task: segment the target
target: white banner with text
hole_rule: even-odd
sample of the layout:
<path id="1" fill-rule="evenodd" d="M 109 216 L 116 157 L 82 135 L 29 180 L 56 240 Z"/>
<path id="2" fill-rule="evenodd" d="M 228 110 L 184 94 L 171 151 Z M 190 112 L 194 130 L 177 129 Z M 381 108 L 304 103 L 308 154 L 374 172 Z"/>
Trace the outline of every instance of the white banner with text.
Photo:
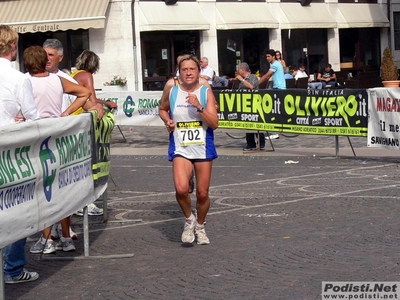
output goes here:
<path id="1" fill-rule="evenodd" d="M 72 117 L 43 119 L 0 128 L 0 136 L 3 137 L 0 142 L 0 248 L 20 239 L 36 233 L 50 225 L 75 212 L 95 200 L 93 179 L 92 175 L 91 118 L 90 114 L 83 114 Z"/>
<path id="2" fill-rule="evenodd" d="M 368 118 L 367 143 L 368 147 L 378 147 L 390 149 L 400 149 L 400 88 L 375 88 L 367 90 L 369 95 L 368 99 L 368 110 L 369 120 Z"/>
<path id="3" fill-rule="evenodd" d="M 97 98 L 116 102 L 118 106 L 118 111 L 115 117 L 116 125 L 143 126 L 165 126 L 159 116 L 159 107 L 162 91 L 146 91 L 142 92 L 124 91 L 123 89 L 112 91 L 106 89 L 102 91 L 96 91 Z"/>

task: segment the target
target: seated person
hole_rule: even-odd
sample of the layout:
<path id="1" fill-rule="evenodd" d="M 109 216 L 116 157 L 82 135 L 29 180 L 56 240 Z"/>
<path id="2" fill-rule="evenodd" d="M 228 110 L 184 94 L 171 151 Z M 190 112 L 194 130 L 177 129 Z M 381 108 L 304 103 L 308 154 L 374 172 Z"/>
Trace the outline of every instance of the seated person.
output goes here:
<path id="1" fill-rule="evenodd" d="M 324 89 L 328 86 L 336 86 L 336 75 L 333 69 L 332 68 L 331 64 L 328 63 L 323 70 L 319 71 L 317 79 L 322 83 L 322 88 Z"/>
<path id="2" fill-rule="evenodd" d="M 300 64 L 298 69 L 296 70 L 295 77 L 294 77 L 297 81 L 297 79 L 307 77 L 308 79 L 308 87 L 312 89 L 322 89 L 322 85 L 324 85 L 320 82 L 313 82 L 311 78 L 308 78 L 308 76 L 306 72 L 305 71 L 305 66 L 304 64 Z"/>
<path id="3" fill-rule="evenodd" d="M 287 79 L 293 79 L 292 73 L 291 75 L 289 72 L 288 72 L 287 73 L 285 69 L 284 78 Z M 290 70 L 286 70 L 288 71 Z"/>
<path id="4" fill-rule="evenodd" d="M 227 87 L 228 85 L 228 79 L 224 77 L 222 77 L 216 76 L 216 74 L 214 70 L 213 72 L 212 87 Z"/>

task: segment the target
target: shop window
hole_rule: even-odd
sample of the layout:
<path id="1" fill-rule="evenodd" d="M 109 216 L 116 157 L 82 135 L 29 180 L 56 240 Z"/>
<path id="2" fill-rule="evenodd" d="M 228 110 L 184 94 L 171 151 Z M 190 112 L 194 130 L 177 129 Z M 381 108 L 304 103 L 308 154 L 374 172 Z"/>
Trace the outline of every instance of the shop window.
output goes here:
<path id="1" fill-rule="evenodd" d="M 377 68 L 380 62 L 380 33 L 379 28 L 351 28 L 347 29 L 339 29 L 340 49 L 340 61 L 342 65 L 342 68 L 355 69 L 366 69 L 370 68 L 372 69 Z"/>
<path id="2" fill-rule="evenodd" d="M 400 50 L 400 12 L 393 12 L 393 22 L 394 40 L 395 50 Z"/>
<path id="3" fill-rule="evenodd" d="M 58 39 L 63 44 L 64 52 L 64 57 L 62 61 L 59 65 L 60 69 L 64 69 L 71 70 L 71 68 L 75 66 L 76 58 L 80 55 L 83 50 L 89 50 L 89 35 L 88 30 L 69 30 L 67 31 L 50 32 L 42 33 L 26 33 L 19 36 L 19 61 L 21 68 L 20 68 L 22 72 L 25 72 L 25 68 L 23 62 L 23 51 L 30 46 L 37 45 L 42 46 L 44 41 L 47 39 Z"/>
<path id="4" fill-rule="evenodd" d="M 327 47 L 327 29 L 294 29 L 290 30 L 282 30 L 283 50 L 282 48 L 283 57 L 288 67 L 297 66 L 302 63 L 306 66 L 306 72 L 309 74 L 313 74 L 320 71 L 329 61 Z"/>
<path id="5" fill-rule="evenodd" d="M 199 31 L 165 31 L 161 32 L 141 32 L 142 56 L 142 72 L 143 76 L 144 90 L 162 90 L 166 81 L 176 73 L 176 58 L 180 52 L 184 50 L 189 51 L 196 55 L 199 54 Z"/>
<path id="6" fill-rule="evenodd" d="M 221 30 L 217 31 L 218 45 L 218 54 L 219 66 L 215 66 L 210 61 L 210 66 L 221 76 L 226 76 L 230 78 L 235 77 L 235 72 L 239 63 L 244 62 L 248 63 L 252 73 L 256 73 L 258 71 L 262 74 L 266 73 L 268 69 L 265 54 L 268 47 L 269 40 L 268 35 L 269 37 L 268 29 L 244 29 L 242 30 Z"/>

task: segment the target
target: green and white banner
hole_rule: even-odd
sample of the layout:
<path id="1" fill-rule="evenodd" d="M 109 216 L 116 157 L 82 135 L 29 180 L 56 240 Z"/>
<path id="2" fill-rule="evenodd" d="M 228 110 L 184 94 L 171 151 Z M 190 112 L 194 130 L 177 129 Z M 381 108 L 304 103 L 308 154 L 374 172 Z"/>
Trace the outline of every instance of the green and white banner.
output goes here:
<path id="1" fill-rule="evenodd" d="M 237 129 L 256 130 L 302 134 L 310 134 L 344 136 L 367 136 L 367 115 L 368 95 L 366 90 L 340 89 L 322 90 L 302 89 L 274 90 L 219 90 L 213 91 L 218 105 L 219 128 L 230 129 Z M 163 92 L 157 91 L 138 92 L 120 91 L 99 92 L 98 98 L 118 102 L 118 112 L 116 119 L 116 125 L 145 126 L 164 126 L 158 115 L 159 101 Z"/>
<path id="2" fill-rule="evenodd" d="M 86 113 L 81 115 L 61 118 L 52 118 L 18 124 L 0 128 L 0 249 L 19 239 L 33 234 L 71 214 L 95 200 L 94 191 L 94 183 L 92 173 L 92 146 L 91 115 Z"/>

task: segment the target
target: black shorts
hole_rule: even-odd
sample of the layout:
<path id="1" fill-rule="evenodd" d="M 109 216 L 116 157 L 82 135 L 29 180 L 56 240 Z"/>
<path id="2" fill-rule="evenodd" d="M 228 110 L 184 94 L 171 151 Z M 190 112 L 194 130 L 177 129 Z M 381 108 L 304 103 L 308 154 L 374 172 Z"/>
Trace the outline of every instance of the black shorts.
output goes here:
<path id="1" fill-rule="evenodd" d="M 203 162 L 212 161 L 212 159 L 189 159 L 179 154 L 174 155 L 174 159 L 176 157 L 181 157 L 186 159 L 190 161 L 192 164 L 198 162 Z"/>

